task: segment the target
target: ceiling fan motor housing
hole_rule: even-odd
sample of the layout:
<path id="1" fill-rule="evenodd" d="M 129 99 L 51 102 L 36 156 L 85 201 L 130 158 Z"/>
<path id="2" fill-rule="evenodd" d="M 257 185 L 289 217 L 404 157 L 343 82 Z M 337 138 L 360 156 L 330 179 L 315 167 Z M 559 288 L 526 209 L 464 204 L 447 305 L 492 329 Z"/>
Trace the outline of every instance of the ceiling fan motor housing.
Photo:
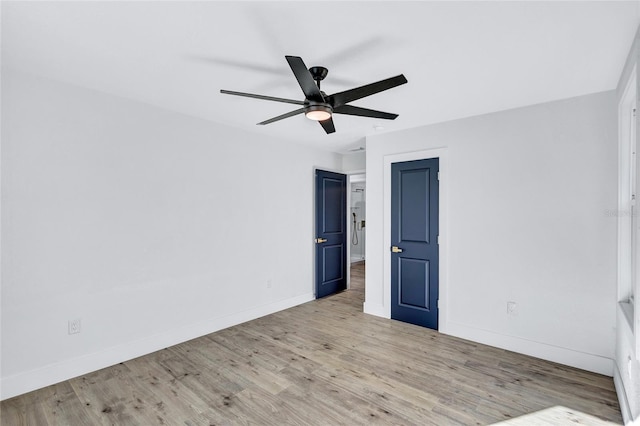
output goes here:
<path id="1" fill-rule="evenodd" d="M 314 66 L 308 69 L 313 79 L 318 82 L 322 80 L 326 77 L 328 73 L 328 69 L 324 67 L 320 66 Z"/>
<path id="2" fill-rule="evenodd" d="M 311 119 L 319 121 L 322 121 L 322 119 L 315 118 L 313 117 L 318 117 L 326 119 L 330 118 L 333 112 L 331 105 L 325 102 L 319 102 L 308 100 L 305 103 L 304 111 L 306 116 Z"/>

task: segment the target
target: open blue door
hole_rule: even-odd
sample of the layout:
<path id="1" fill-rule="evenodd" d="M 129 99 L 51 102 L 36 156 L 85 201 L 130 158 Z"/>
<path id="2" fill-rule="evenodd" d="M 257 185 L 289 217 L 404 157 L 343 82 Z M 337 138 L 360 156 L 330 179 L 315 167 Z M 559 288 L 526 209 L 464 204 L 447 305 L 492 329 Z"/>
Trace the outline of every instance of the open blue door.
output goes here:
<path id="1" fill-rule="evenodd" d="M 346 218 L 346 175 L 316 169 L 316 298 L 324 297 L 346 289 L 346 229 L 347 225 Z"/>
<path id="2" fill-rule="evenodd" d="M 438 206 L 439 198 L 438 173 L 439 163 L 438 159 L 426 159 L 392 164 L 391 217 L 391 318 L 438 330 Z"/>

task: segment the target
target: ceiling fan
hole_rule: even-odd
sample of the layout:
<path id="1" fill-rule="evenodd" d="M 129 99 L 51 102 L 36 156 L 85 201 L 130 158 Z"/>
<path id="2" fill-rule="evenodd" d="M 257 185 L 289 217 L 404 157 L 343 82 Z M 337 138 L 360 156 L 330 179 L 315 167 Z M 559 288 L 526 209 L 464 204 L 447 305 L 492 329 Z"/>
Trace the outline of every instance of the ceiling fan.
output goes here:
<path id="1" fill-rule="evenodd" d="M 320 83 L 327 75 L 329 69 L 319 66 L 308 68 L 299 56 L 285 56 L 305 96 L 304 101 L 281 98 L 248 93 L 225 90 L 220 90 L 222 94 L 234 95 L 293 104 L 303 106 L 293 111 L 277 116 L 259 123 L 257 125 L 265 125 L 300 114 L 304 113 L 307 118 L 319 122 L 327 134 L 334 133 L 335 129 L 332 117 L 333 114 L 342 114 L 393 120 L 399 115 L 355 106 L 348 103 L 395 87 L 407 83 L 407 79 L 401 74 L 397 76 L 348 90 L 328 95 L 320 90 Z"/>

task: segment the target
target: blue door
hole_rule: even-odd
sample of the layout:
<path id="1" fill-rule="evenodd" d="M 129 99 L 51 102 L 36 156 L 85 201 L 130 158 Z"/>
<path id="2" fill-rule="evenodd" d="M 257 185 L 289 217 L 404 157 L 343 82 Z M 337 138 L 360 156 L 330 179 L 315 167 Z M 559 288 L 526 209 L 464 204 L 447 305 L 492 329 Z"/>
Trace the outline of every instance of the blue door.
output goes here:
<path id="1" fill-rule="evenodd" d="M 438 171 L 439 163 L 438 159 L 426 159 L 392 164 L 391 217 L 391 318 L 438 330 Z"/>
<path id="2" fill-rule="evenodd" d="M 346 175 L 316 169 L 316 298 L 324 297 L 346 289 L 346 225 Z"/>

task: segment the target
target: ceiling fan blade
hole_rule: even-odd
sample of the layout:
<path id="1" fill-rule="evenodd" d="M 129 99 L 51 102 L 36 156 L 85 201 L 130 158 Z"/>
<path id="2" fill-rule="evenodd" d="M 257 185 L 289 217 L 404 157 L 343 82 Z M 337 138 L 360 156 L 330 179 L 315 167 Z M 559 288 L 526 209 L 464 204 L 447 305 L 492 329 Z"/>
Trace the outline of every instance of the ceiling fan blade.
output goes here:
<path id="1" fill-rule="evenodd" d="M 260 125 L 264 125 L 268 124 L 287 118 L 300 114 L 304 112 L 304 108 L 300 108 L 300 109 L 295 110 L 270 119 L 264 121 L 256 124 Z"/>
<path id="2" fill-rule="evenodd" d="M 324 102 L 324 98 L 302 59 L 302 58 L 295 56 L 289 56 L 285 56 L 306 98 L 309 100 L 320 102 Z"/>
<path id="3" fill-rule="evenodd" d="M 273 101 L 300 105 L 304 105 L 303 101 L 294 100 L 282 98 L 268 96 L 248 93 L 242 92 L 231 91 L 223 89 L 219 91 L 223 94 L 226 94 L 240 96 L 253 98 L 258 99 Z"/>
<path id="4" fill-rule="evenodd" d="M 334 108 L 339 107 L 349 102 L 387 90 L 403 84 L 407 83 L 407 79 L 402 74 L 397 76 L 359 87 L 341 92 L 339 92 L 329 96 L 329 102 Z"/>
<path id="5" fill-rule="evenodd" d="M 319 122 L 327 134 L 334 133 L 335 131 L 335 127 L 332 119 L 331 117 L 327 119 Z"/>
<path id="6" fill-rule="evenodd" d="M 375 118 L 393 120 L 398 117 L 398 114 L 389 113 L 370 109 L 349 105 L 343 105 L 333 109 L 333 113 Z"/>

